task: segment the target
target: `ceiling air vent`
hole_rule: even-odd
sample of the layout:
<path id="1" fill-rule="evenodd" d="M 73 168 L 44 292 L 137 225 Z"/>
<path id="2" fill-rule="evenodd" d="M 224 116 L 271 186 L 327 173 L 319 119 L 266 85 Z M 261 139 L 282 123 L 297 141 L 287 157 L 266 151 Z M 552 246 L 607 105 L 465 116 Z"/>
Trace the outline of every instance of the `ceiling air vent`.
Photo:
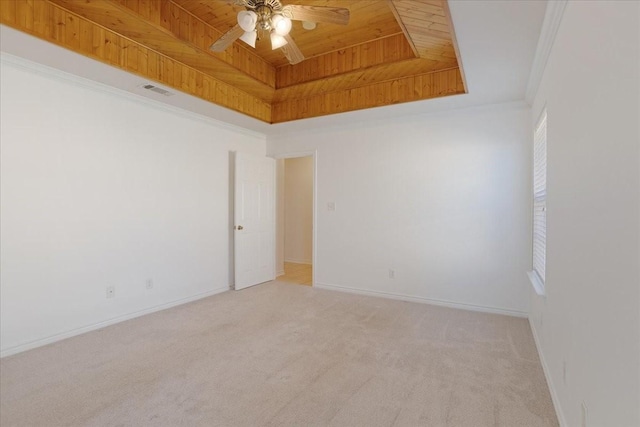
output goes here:
<path id="1" fill-rule="evenodd" d="M 158 93 L 165 96 L 171 96 L 174 94 L 166 90 L 155 86 L 150 84 L 145 84 L 147 85 L 142 85 L 142 88 Z"/>

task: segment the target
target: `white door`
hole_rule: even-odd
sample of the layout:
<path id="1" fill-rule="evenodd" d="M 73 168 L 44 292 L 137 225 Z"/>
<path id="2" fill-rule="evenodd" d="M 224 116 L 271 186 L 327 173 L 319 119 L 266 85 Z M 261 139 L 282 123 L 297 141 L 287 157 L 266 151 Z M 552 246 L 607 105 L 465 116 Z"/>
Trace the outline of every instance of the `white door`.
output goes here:
<path id="1" fill-rule="evenodd" d="M 237 290 L 275 279 L 275 160 L 271 158 L 254 156 L 236 152 L 235 161 L 235 201 L 234 212 L 235 220 L 234 235 L 235 257 L 235 289 Z"/>

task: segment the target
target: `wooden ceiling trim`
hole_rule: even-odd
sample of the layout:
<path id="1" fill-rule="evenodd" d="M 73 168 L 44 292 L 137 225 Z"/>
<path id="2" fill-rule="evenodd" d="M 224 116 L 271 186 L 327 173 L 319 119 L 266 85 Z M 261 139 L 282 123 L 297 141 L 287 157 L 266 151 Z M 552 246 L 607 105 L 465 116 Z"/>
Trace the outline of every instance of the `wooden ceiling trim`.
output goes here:
<path id="1" fill-rule="evenodd" d="M 7 25 L 60 46 L 167 86 L 187 93 L 266 122 L 271 122 L 271 105 L 245 92 L 140 44 L 49 2 L 25 0 L 0 1 L 0 22 Z"/>
<path id="2" fill-rule="evenodd" d="M 114 1 L 108 0 L 86 0 L 82 1 L 68 0 L 47 0 L 53 4 L 110 30 L 120 35 L 176 60 L 181 63 L 198 70 L 262 100 L 270 102 L 273 96 L 274 88 L 243 73 L 231 65 L 211 55 L 204 54 L 202 50 L 180 40 L 172 33 L 150 21 L 145 20 L 131 10 Z"/>
<path id="3" fill-rule="evenodd" d="M 423 74 L 452 69 L 457 67 L 455 59 L 447 62 L 420 58 L 409 59 L 384 66 L 374 67 L 324 79 L 312 81 L 297 85 L 277 90 L 274 96 L 273 103 L 279 103 L 287 100 L 305 98 L 327 93 L 362 87 L 419 74 Z"/>
<path id="4" fill-rule="evenodd" d="M 377 40 L 382 40 L 387 38 L 396 37 L 403 33 L 399 30 L 398 32 L 378 37 L 373 40 L 369 40 L 361 42 L 354 43 L 349 45 L 345 45 L 334 49 L 330 49 L 322 53 L 315 55 L 311 56 L 307 56 L 304 58 L 308 59 L 320 56 L 334 52 L 336 52 L 357 46 L 363 45 L 372 41 Z M 277 65 L 276 70 L 281 67 L 289 65 L 288 64 Z"/>
<path id="5" fill-rule="evenodd" d="M 396 10 L 398 22 L 406 28 L 407 37 L 411 39 L 417 50 L 420 57 L 425 58 L 436 59 L 440 56 L 456 59 L 459 67 L 461 67 L 460 57 L 449 11 L 447 0 L 388 0 L 392 8 Z M 464 83 L 464 74 L 461 68 L 461 73 Z"/>
<path id="6" fill-rule="evenodd" d="M 442 3 L 447 0 L 436 0 L 432 1 L 420 0 L 391 0 L 401 14 L 409 9 L 417 16 L 426 18 L 432 15 L 443 17 L 445 16 Z"/>
<path id="7" fill-rule="evenodd" d="M 237 18 L 237 13 L 245 8 L 233 5 L 232 1 L 202 0 L 170 0 L 176 3 L 181 7 L 194 15 L 199 17 L 206 22 L 221 31 L 231 28 L 231 22 L 235 25 Z"/>
<path id="8" fill-rule="evenodd" d="M 457 63 L 457 59 L 455 53 L 452 49 L 450 50 L 446 50 L 430 51 L 420 56 L 424 59 L 429 59 L 441 61 L 453 62 Z"/>
<path id="9" fill-rule="evenodd" d="M 335 51 L 308 59 L 296 65 L 287 65 L 277 68 L 276 85 L 278 89 L 331 77 L 394 62 L 416 58 L 403 33 Z"/>
<path id="10" fill-rule="evenodd" d="M 415 56 L 418 57 L 420 56 L 418 51 L 399 14 L 392 0 L 387 0 L 388 5 L 390 9 L 394 15 L 403 33 Z"/>
<path id="11" fill-rule="evenodd" d="M 362 109 L 465 93 L 459 68 L 450 70 L 440 71 L 421 75 L 411 76 L 348 90 L 317 95 L 313 97 L 283 101 L 272 105 L 272 122 L 276 123 Z"/>

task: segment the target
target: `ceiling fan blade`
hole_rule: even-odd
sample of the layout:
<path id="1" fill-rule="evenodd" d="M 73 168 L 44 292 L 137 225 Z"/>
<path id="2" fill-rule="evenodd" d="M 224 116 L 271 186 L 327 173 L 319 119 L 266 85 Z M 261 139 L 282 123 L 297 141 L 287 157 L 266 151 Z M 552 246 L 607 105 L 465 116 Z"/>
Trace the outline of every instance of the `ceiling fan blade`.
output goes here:
<path id="1" fill-rule="evenodd" d="M 288 5 L 283 7 L 283 14 L 288 17 L 294 20 L 328 23 L 334 24 L 345 25 L 349 23 L 350 13 L 349 9 L 332 7 L 299 5 Z"/>
<path id="2" fill-rule="evenodd" d="M 302 62 L 305 58 L 304 56 L 290 35 L 283 36 L 287 40 L 287 44 L 282 47 L 281 48 L 286 57 L 292 65 Z"/>
<path id="3" fill-rule="evenodd" d="M 223 35 L 216 41 L 210 46 L 210 50 L 214 52 L 222 52 L 228 48 L 233 42 L 243 35 L 245 31 L 238 25 L 237 25 Z"/>

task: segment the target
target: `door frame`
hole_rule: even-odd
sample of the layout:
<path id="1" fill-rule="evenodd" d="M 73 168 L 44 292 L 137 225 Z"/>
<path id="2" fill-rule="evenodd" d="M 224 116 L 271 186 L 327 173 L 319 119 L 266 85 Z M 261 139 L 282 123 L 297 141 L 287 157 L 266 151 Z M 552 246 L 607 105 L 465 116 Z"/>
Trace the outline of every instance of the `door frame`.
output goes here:
<path id="1" fill-rule="evenodd" d="M 313 181 L 313 189 L 312 200 L 313 204 L 312 219 L 312 288 L 316 283 L 317 259 L 317 167 L 318 155 L 317 150 L 309 150 L 305 151 L 296 151 L 280 153 L 271 156 L 275 159 L 284 159 L 306 157 L 312 157 L 312 163 L 313 169 L 312 173 Z M 274 252 L 276 252 L 276 247 L 277 235 L 274 241 Z M 274 270 L 277 271 L 276 260 L 274 258 Z"/>

